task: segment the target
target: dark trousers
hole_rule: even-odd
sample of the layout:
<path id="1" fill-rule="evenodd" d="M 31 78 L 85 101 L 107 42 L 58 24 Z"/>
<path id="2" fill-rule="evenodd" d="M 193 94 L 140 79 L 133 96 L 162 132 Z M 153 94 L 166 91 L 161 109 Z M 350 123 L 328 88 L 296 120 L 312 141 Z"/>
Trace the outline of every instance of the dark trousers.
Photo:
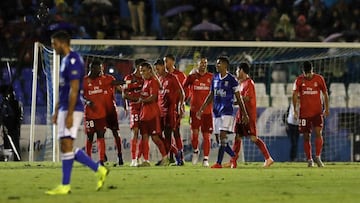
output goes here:
<path id="1" fill-rule="evenodd" d="M 290 161 L 295 161 L 297 154 L 298 145 L 299 135 L 299 129 L 298 125 L 296 125 L 288 124 L 286 130 L 288 136 L 290 140 Z"/>
<path id="2" fill-rule="evenodd" d="M 7 127 L 3 126 L 5 128 L 3 134 L 4 138 L 4 149 L 11 149 L 14 151 L 13 147 L 12 147 L 9 139 L 7 135 L 9 135 L 21 159 L 20 150 L 20 126 L 18 125 L 12 125 Z M 20 161 L 14 153 L 14 161 Z"/>

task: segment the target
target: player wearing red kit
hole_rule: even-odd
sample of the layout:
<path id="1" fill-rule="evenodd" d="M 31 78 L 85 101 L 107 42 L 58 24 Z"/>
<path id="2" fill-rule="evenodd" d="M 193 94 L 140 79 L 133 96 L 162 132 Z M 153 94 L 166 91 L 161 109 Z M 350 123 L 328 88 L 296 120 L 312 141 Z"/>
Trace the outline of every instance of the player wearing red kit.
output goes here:
<path id="1" fill-rule="evenodd" d="M 138 160 L 141 155 L 141 141 L 139 141 L 139 120 L 141 104 L 137 102 L 140 97 L 140 94 L 144 81 L 140 73 L 140 65 L 146 61 L 143 59 L 136 59 L 135 62 L 135 71 L 124 78 L 125 82 L 125 85 L 123 85 L 123 98 L 127 100 L 128 105 L 130 109 L 130 129 L 132 130 L 131 145 L 131 155 L 132 161 L 130 166 L 134 167 L 138 166 Z"/>
<path id="2" fill-rule="evenodd" d="M 212 73 L 207 72 L 207 57 L 201 57 L 198 63 L 198 68 L 191 74 L 187 77 L 183 84 L 184 89 L 189 89 L 190 95 L 190 122 L 192 134 L 191 141 L 193 149 L 192 162 L 195 166 L 197 163 L 199 155 L 199 151 L 198 147 L 199 143 L 198 139 L 199 135 L 199 129 L 201 128 L 203 139 L 203 154 L 204 152 L 203 166 L 207 167 L 209 166 L 208 159 L 210 151 L 210 136 L 213 130 L 212 105 L 206 106 L 201 116 L 201 120 L 197 118 L 196 115 L 209 93 L 212 79 L 213 75 Z"/>
<path id="3" fill-rule="evenodd" d="M 182 139 L 180 133 L 180 125 L 181 119 L 184 113 L 184 101 L 182 100 L 183 101 L 179 100 L 182 98 L 178 97 L 177 99 L 177 103 L 182 105 L 178 105 L 177 108 L 179 113 L 177 116 L 177 122 L 176 120 L 177 125 L 174 131 L 174 136 L 177 149 L 181 152 L 182 161 L 183 162 L 179 164 L 181 165 L 184 163 L 183 158 L 183 144 Z M 182 72 L 175 68 L 175 57 L 171 54 L 167 54 L 164 58 L 166 70 L 176 76 L 176 77 L 181 85 L 186 80 L 186 75 Z M 173 159 L 171 155 L 171 161 L 169 162 L 173 162 Z M 186 91 L 185 89 L 185 95 L 187 95 Z"/>
<path id="4" fill-rule="evenodd" d="M 256 94 L 255 89 L 254 82 L 248 74 L 250 70 L 250 65 L 247 63 L 240 63 L 236 71 L 236 76 L 239 82 L 240 88 L 240 95 L 242 96 L 245 106 L 245 108 L 249 117 L 249 122 L 245 124 L 242 121 L 242 113 L 240 109 L 237 112 L 236 116 L 235 133 L 236 133 L 235 140 L 233 145 L 233 149 L 235 156 L 231 162 L 234 169 L 237 165 L 236 163 L 240 149 L 241 145 L 242 137 L 245 136 L 249 136 L 252 142 L 255 143 L 262 153 L 264 157 L 265 161 L 263 167 L 269 167 L 275 162 L 270 155 L 265 143 L 264 143 L 262 139 L 257 136 L 256 121 L 257 117 L 256 100 Z"/>
<path id="5" fill-rule="evenodd" d="M 101 65 L 97 62 L 90 63 L 89 71 L 89 75 L 85 76 L 83 81 L 84 99 L 86 100 L 85 105 L 85 121 L 84 123 L 85 127 L 85 131 L 87 135 L 86 148 L 86 152 L 89 157 L 91 157 L 92 149 L 92 145 L 95 132 L 97 136 L 97 141 L 99 153 L 99 161 L 102 165 L 105 161 L 105 145 L 104 136 L 106 129 L 106 109 L 105 104 L 103 99 L 104 89 L 106 81 L 102 75 Z"/>
<path id="6" fill-rule="evenodd" d="M 102 76 L 106 82 L 105 83 L 103 99 L 104 99 L 106 110 L 106 116 L 107 126 L 112 132 L 117 150 L 118 163 L 119 165 L 123 165 L 122 151 L 121 142 L 121 138 L 119 132 L 118 114 L 115 97 L 115 85 L 114 87 L 112 82 L 116 80 L 114 76 L 106 74 L 103 74 Z"/>
<path id="7" fill-rule="evenodd" d="M 184 95 L 182 87 L 179 82 L 177 78 L 172 74 L 166 71 L 164 62 L 162 59 L 158 59 L 154 64 L 160 83 L 162 87 L 159 92 L 158 103 L 160 108 L 161 122 L 162 131 L 164 132 L 164 141 L 167 153 L 170 151 L 176 155 L 176 160 L 178 165 L 183 165 L 180 155 L 176 147 L 171 144 L 172 134 L 177 126 L 177 117 L 179 113 L 177 108 L 179 99 L 180 97 L 180 101 L 183 101 Z"/>
<path id="8" fill-rule="evenodd" d="M 327 87 L 324 78 L 320 75 L 313 72 L 313 67 L 310 61 L 305 61 L 302 68 L 303 74 L 301 75 L 295 80 L 292 99 L 294 107 L 294 116 L 297 117 L 299 116 L 299 132 L 303 133 L 304 139 L 304 149 L 308 163 L 308 167 L 313 167 L 314 163 L 312 158 L 310 136 L 313 128 L 314 128 L 316 137 L 315 140 L 315 150 L 316 154 L 315 161 L 319 167 L 325 166 L 321 160 L 321 153 L 323 145 L 323 140 L 322 133 L 324 118 L 329 115 L 329 103 Z M 323 107 L 323 103 L 321 97 L 322 93 L 324 100 L 324 110 Z M 300 105 L 298 113 L 297 109 L 298 100 Z"/>
<path id="9" fill-rule="evenodd" d="M 168 165 L 168 160 L 166 151 L 165 146 L 160 136 L 161 132 L 160 119 L 160 110 L 157 102 L 158 100 L 158 94 L 160 89 L 160 85 L 159 81 L 155 77 L 151 65 L 148 63 L 143 63 L 140 67 L 140 72 L 144 80 L 144 83 L 142 88 L 141 95 L 138 101 L 141 105 L 140 118 L 140 132 L 142 136 L 142 149 L 144 161 L 140 166 L 150 166 L 149 159 L 149 135 L 157 146 L 162 156 L 162 162 L 158 165 Z"/>

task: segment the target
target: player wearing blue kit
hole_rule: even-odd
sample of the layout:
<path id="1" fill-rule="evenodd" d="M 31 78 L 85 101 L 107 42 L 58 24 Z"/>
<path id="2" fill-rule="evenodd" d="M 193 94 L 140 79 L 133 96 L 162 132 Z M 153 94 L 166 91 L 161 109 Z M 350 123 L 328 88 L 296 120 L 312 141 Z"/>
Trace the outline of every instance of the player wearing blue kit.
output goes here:
<path id="1" fill-rule="evenodd" d="M 106 168 L 96 163 L 92 160 L 80 149 L 73 150 L 73 142 L 76 138 L 78 129 L 82 121 L 84 107 L 82 103 L 81 94 L 82 81 L 84 76 L 84 63 L 82 57 L 77 53 L 71 50 L 70 43 L 70 37 L 66 32 L 60 31 L 51 36 L 51 42 L 53 47 L 57 53 L 63 56 L 61 63 L 60 71 L 59 100 L 54 111 L 53 119 L 53 123 L 58 125 L 58 137 L 60 141 L 60 145 L 62 165 L 62 184 L 53 189 L 45 192 L 46 194 L 53 195 L 62 195 L 71 193 L 70 180 L 74 160 L 75 160 L 89 167 L 95 172 L 98 179 L 97 190 L 101 189 L 109 172 Z"/>
<path id="2" fill-rule="evenodd" d="M 200 118 L 203 111 L 207 105 L 213 102 L 214 126 L 214 134 L 220 134 L 220 144 L 217 161 L 211 168 L 222 168 L 221 164 L 223 159 L 224 153 L 228 153 L 232 157 L 236 156 L 233 151 L 229 145 L 227 141 L 227 134 L 233 133 L 234 127 L 235 122 L 233 105 L 235 96 L 240 109 L 243 113 L 243 122 L 248 122 L 249 118 L 247 113 L 245 109 L 244 103 L 240 95 L 238 83 L 234 76 L 228 73 L 228 68 L 230 64 L 228 57 L 222 56 L 217 58 L 216 68 L 218 73 L 214 75 L 212 80 L 210 92 L 200 109 L 197 113 L 197 117 Z"/>

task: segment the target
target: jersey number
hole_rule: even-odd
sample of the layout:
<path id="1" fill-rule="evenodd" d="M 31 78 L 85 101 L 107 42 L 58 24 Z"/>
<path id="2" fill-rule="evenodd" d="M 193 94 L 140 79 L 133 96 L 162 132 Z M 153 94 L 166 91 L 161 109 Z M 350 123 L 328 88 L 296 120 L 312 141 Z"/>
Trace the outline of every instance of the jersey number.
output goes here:
<path id="1" fill-rule="evenodd" d="M 86 121 L 86 128 L 92 128 L 96 125 L 94 125 L 94 121 L 92 120 L 88 121 Z"/>
<path id="2" fill-rule="evenodd" d="M 299 125 L 302 126 L 306 126 L 306 119 L 300 119 Z"/>

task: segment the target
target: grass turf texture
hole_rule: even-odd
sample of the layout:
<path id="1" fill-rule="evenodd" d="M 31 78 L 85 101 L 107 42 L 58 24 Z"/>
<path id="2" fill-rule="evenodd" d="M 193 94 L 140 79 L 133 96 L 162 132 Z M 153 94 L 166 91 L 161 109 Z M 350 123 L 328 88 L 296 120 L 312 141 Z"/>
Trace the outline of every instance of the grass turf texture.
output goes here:
<path id="1" fill-rule="evenodd" d="M 96 180 L 94 173 L 89 169 L 78 164 L 74 165 L 71 184 L 72 193 L 64 196 L 50 196 L 43 194 L 46 190 L 51 189 L 59 184 L 61 179 L 61 167 L 60 163 L 38 162 L 33 163 L 21 162 L 0 162 L 0 202 L 50 202 L 54 203 L 77 202 L 95 203 L 116 202 L 183 202 L 187 203 L 194 202 L 295 202 L 322 202 L 327 203 L 334 202 L 359 202 L 360 190 L 360 163 L 326 163 L 325 168 L 307 168 L 307 163 L 275 163 L 271 168 L 263 169 L 261 163 L 246 163 L 239 164 L 237 169 L 216 169 L 204 168 L 200 165 L 194 166 L 189 163 L 182 167 L 171 166 L 163 167 L 133 168 L 128 166 L 116 167 L 109 165 L 110 173 L 102 190 L 95 192 Z"/>

